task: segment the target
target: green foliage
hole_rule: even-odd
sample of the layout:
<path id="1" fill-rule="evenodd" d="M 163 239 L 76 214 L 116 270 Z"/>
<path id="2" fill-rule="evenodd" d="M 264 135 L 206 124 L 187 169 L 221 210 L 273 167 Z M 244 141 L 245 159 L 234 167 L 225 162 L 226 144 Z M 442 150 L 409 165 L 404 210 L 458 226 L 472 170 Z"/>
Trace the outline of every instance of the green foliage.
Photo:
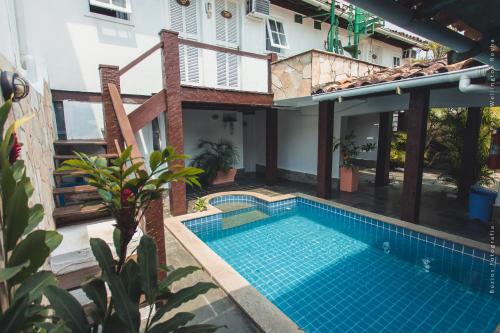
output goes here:
<path id="1" fill-rule="evenodd" d="M 345 168 L 351 168 L 355 167 L 355 160 L 358 155 L 362 152 L 366 152 L 373 151 L 376 147 L 376 143 L 365 143 L 361 145 L 356 144 L 355 141 L 356 137 L 353 130 L 351 132 L 345 135 L 343 139 L 334 139 L 333 149 L 334 151 L 340 148 L 341 152 L 341 166 Z"/>
<path id="2" fill-rule="evenodd" d="M 76 332 L 187 332 L 213 332 L 220 327 L 212 325 L 187 325 L 195 316 L 189 313 L 180 313 L 161 323 L 161 320 L 168 312 L 216 287 L 214 284 L 201 282 L 175 292 L 171 292 L 171 284 L 194 272 L 198 268 L 186 267 L 171 271 L 164 278 L 164 271 L 159 265 L 156 242 L 147 235 L 141 237 L 137 251 L 137 259 L 128 256 L 127 251 L 128 245 L 137 229 L 139 222 L 152 201 L 161 199 L 167 184 L 174 181 L 180 181 L 199 186 L 197 177 L 203 170 L 193 167 L 184 167 L 178 162 L 187 156 L 176 154 L 171 147 L 152 153 L 149 160 L 150 171 L 146 171 L 142 161 L 134 161 L 131 155 L 132 147 L 128 147 L 118 158 L 112 161 L 110 166 L 101 158 L 78 154 L 79 159 L 67 161 L 60 170 L 78 171 L 83 173 L 88 183 L 98 189 L 104 209 L 113 215 L 116 220 L 116 228 L 113 234 L 113 243 L 119 260 L 115 260 L 111 250 L 105 241 L 95 238 L 90 240 L 91 249 L 101 270 L 101 275 L 84 283 L 81 288 L 92 302 L 90 314 L 92 323 L 83 315 L 83 310 L 74 297 L 60 288 L 53 286 L 47 288 L 46 295 L 54 309 L 56 318 L 69 329 Z M 141 323 L 139 307 L 147 307 L 149 311 L 146 321 Z M 106 284 L 111 292 L 108 296 Z"/>
<path id="3" fill-rule="evenodd" d="M 406 152 L 406 146 L 407 134 L 404 132 L 394 132 L 392 136 L 391 145 L 390 159 L 390 163 L 392 168 L 400 167 L 400 168 L 404 167 Z"/>
<path id="4" fill-rule="evenodd" d="M 425 156 L 425 162 L 428 167 L 436 168 L 442 170 L 440 177 L 445 180 L 458 185 L 460 181 L 460 167 L 466 128 L 467 112 L 467 108 L 451 108 L 449 109 L 432 109 L 429 116 L 428 135 Z M 493 171 L 487 168 L 487 159 L 489 151 L 491 134 L 492 130 L 500 127 L 500 108 L 483 108 L 482 120 L 480 130 L 477 161 L 473 168 L 475 172 L 474 182 L 484 185 L 488 185 L 492 184 L 494 180 L 492 176 Z"/>
<path id="5" fill-rule="evenodd" d="M 38 270 L 43 266 L 50 254 L 62 242 L 62 236 L 54 231 L 34 230 L 42 220 L 44 215 L 43 207 L 39 204 L 30 207 L 29 200 L 34 192 L 30 180 L 27 176 L 24 161 L 19 159 L 19 152 L 22 146 L 17 142 L 16 130 L 30 118 L 24 118 L 15 122 L 5 130 L 5 124 L 13 102 L 9 100 L 0 107 L 0 173 L 0 189 L 1 203 L 0 212 L 2 212 L 0 219 L 1 234 L 0 241 L 0 256 L 5 267 L 0 268 L 0 299 L 1 303 L 0 326 L 3 332 L 20 332 L 24 331 L 35 332 L 40 329 L 39 324 L 50 317 L 47 307 L 42 305 L 42 291 L 49 286 L 56 285 L 57 281 L 52 272 Z"/>
<path id="6" fill-rule="evenodd" d="M 198 212 L 205 211 L 207 208 L 207 199 L 199 197 L 195 202 L 193 206 L 193 210 L 197 211 Z"/>
<path id="7" fill-rule="evenodd" d="M 208 183 L 214 180 L 218 171 L 226 172 L 234 166 L 239 160 L 239 155 L 232 142 L 222 139 L 218 142 L 213 142 L 206 140 L 200 140 L 198 144 L 198 149 L 203 149 L 202 152 L 194 157 L 191 163 L 192 166 L 203 169 L 205 172 L 202 176 L 203 183 Z"/>

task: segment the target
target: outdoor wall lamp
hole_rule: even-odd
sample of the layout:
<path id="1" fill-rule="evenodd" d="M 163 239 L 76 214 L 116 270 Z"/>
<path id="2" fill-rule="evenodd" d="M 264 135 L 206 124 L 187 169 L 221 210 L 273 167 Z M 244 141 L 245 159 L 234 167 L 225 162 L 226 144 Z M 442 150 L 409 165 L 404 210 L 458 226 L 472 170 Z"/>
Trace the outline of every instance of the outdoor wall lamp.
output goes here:
<path id="1" fill-rule="evenodd" d="M 22 99 L 28 95 L 29 91 L 29 85 L 26 80 L 21 77 L 16 73 L 5 71 L 0 71 L 0 85 L 2 93 L 4 100 L 8 100 L 8 99 L 12 98 L 12 100 L 16 102 Z"/>

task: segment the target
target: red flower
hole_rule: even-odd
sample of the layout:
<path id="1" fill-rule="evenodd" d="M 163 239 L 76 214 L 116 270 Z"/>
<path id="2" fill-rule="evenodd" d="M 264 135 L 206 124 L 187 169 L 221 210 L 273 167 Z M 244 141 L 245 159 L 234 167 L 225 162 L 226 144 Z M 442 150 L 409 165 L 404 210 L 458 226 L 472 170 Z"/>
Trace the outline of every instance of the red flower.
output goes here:
<path id="1" fill-rule="evenodd" d="M 19 143 L 16 132 L 13 135 L 13 144 L 10 151 L 9 156 L 9 161 L 11 164 L 15 163 L 20 156 L 21 149 L 22 145 Z"/>
<path id="2" fill-rule="evenodd" d="M 128 200 L 133 194 L 133 192 L 129 189 L 124 189 L 121 194 L 121 201 L 123 206 L 128 205 Z"/>

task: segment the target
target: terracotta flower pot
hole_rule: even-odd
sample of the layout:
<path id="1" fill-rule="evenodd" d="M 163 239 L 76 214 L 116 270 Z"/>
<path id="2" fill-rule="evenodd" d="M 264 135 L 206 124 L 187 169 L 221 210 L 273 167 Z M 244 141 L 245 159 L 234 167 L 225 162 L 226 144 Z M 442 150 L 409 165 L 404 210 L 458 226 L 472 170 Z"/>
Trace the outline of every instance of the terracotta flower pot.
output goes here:
<path id="1" fill-rule="evenodd" d="M 344 192 L 355 192 L 358 190 L 359 178 L 359 172 L 357 168 L 356 167 L 350 168 L 341 167 L 340 170 L 340 190 Z"/>
<path id="2" fill-rule="evenodd" d="M 212 181 L 212 185 L 217 185 L 230 183 L 234 182 L 237 170 L 235 168 L 231 168 L 226 172 L 222 171 L 218 171 L 216 176 L 214 180 Z"/>

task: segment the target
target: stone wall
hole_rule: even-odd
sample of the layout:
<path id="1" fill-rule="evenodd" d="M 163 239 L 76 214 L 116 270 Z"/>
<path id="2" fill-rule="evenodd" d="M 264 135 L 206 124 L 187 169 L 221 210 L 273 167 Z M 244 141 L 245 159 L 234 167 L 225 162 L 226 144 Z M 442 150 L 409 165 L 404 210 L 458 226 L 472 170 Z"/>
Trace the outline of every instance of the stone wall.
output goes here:
<path id="1" fill-rule="evenodd" d="M 274 99 L 279 100 L 289 98 L 308 96 L 322 86 L 327 83 L 344 80 L 351 76 L 358 77 L 369 75 L 385 67 L 328 52 L 319 50 L 312 50 L 295 56 L 275 62 L 272 66 L 272 75 Z"/>
<path id="2" fill-rule="evenodd" d="M 27 173 L 30 178 L 34 188 L 34 193 L 31 199 L 31 204 L 40 203 L 44 206 L 45 212 L 45 217 L 38 227 L 42 229 L 54 229 L 55 225 L 52 217 L 52 213 L 55 206 L 52 192 L 54 185 L 53 173 L 54 169 L 54 163 L 53 158 L 54 154 L 53 145 L 55 138 L 55 132 L 51 94 L 47 83 L 45 83 L 43 95 L 31 89 L 29 95 L 24 99 L 14 104 L 7 123 L 7 126 L 15 120 L 34 114 L 35 116 L 28 122 L 23 125 L 17 132 L 19 141 L 23 144 L 21 158 L 25 160 Z M 12 65 L 0 54 L 0 70 L 15 71 Z M 4 102 L 2 97 L 0 97 L 0 105 Z"/>

